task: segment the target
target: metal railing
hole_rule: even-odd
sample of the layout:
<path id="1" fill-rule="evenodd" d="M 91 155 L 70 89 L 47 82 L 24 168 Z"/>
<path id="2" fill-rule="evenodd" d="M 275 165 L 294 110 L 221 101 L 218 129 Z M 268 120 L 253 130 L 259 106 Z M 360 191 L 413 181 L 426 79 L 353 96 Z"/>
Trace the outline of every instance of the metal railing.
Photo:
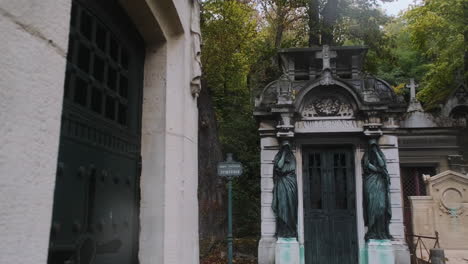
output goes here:
<path id="1" fill-rule="evenodd" d="M 435 233 L 435 237 L 426 236 L 411 234 L 406 234 L 406 238 L 410 252 L 411 260 L 411 264 L 424 264 L 431 263 L 431 255 L 430 248 L 440 248 L 439 239 L 439 235 L 437 231 Z M 434 244 L 432 247 L 428 247 L 425 243 L 431 243 L 426 240 L 434 240 Z"/>

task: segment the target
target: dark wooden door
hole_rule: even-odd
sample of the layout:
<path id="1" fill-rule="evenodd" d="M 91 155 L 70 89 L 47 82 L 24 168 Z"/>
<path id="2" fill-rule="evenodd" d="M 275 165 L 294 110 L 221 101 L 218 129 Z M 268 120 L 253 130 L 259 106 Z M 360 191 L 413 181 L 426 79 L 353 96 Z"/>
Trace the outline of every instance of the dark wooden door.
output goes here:
<path id="1" fill-rule="evenodd" d="M 356 221 L 355 192 L 354 159 L 351 149 L 304 149 L 303 173 L 304 191 L 304 221 L 305 243 L 305 259 L 307 264 L 353 264 L 358 263 Z"/>
<path id="2" fill-rule="evenodd" d="M 53 264 L 124 264 L 137 263 L 138 237 L 141 113 L 144 53 L 145 49 L 143 40 L 117 1 L 97 0 L 73 0 L 72 5 L 71 24 L 67 60 L 60 142 L 48 263 Z"/>

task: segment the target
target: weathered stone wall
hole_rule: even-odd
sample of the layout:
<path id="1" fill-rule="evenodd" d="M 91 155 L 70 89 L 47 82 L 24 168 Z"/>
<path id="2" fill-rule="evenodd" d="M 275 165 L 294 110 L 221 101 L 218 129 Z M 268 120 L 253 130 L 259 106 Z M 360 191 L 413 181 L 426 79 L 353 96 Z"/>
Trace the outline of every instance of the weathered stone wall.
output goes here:
<path id="1" fill-rule="evenodd" d="M 164 264 L 198 263 L 198 202 L 197 197 L 198 175 L 197 149 L 198 115 L 196 99 L 192 94 L 191 85 L 193 76 L 194 47 L 199 44 L 194 38 L 194 31 L 198 26 L 198 20 L 194 16 L 198 7 L 198 1 L 146 0 L 131 1 L 125 0 L 123 4 L 142 34 L 147 46 L 145 66 L 144 94 L 143 103 L 141 199 L 140 221 L 141 227 L 139 261 L 143 264 L 166 263 Z"/>
<path id="2" fill-rule="evenodd" d="M 0 128 L 0 196 L 1 200 L 0 223 L 0 263 L 46 263 L 47 259 L 57 157 L 69 27 L 71 0 L 17 1 L 0 0 L 0 26 L 3 39 L 0 45 L 2 52 L 0 68 L 0 120 L 2 124 Z M 173 264 L 198 263 L 197 141 L 198 114 L 196 100 L 193 94 L 193 80 L 197 65 L 194 61 L 194 50 L 199 50 L 197 36 L 198 20 L 194 16 L 198 7 L 198 1 L 148 0 L 121 0 L 122 4 L 145 39 L 147 49 L 145 67 L 142 136 L 141 212 L 140 219 L 141 226 L 139 259 L 141 264 L 158 263 Z"/>
<path id="3" fill-rule="evenodd" d="M 0 263 L 16 263 L 29 264 L 46 263 L 49 243 L 49 235 L 51 222 L 60 127 L 69 25 L 71 0 L 51 0 L 36 1 L 22 0 L 12 1 L 2 0 L 0 4 L 0 31 L 2 38 L 0 45 L 2 52 L 0 59 L 0 205 Z"/>

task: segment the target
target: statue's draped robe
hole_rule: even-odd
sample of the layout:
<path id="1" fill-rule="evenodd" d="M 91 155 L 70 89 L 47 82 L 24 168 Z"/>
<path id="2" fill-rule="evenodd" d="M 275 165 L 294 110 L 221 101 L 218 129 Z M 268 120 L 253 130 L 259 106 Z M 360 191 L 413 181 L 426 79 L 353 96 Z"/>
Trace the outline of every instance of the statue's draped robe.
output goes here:
<path id="1" fill-rule="evenodd" d="M 389 232 L 389 225 L 391 217 L 391 213 L 390 194 L 389 190 L 390 184 L 390 178 L 386 166 L 385 156 L 379 148 L 374 142 L 362 159 L 362 165 L 364 172 L 364 217 L 365 223 L 368 229 L 364 239 L 390 239 L 392 238 Z"/>
<path id="2" fill-rule="evenodd" d="M 276 216 L 277 225 L 277 237 L 297 237 L 297 212 L 298 200 L 297 196 L 296 165 L 295 157 L 287 143 L 280 150 L 275 157 L 274 162 L 274 186 L 272 208 Z"/>

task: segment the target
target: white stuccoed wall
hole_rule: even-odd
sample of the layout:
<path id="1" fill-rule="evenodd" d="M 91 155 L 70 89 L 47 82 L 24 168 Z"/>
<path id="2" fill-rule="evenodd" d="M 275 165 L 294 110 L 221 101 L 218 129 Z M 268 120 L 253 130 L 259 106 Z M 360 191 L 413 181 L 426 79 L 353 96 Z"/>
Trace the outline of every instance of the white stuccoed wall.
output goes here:
<path id="1" fill-rule="evenodd" d="M 146 55 L 143 105 L 141 198 L 140 224 L 141 226 L 139 259 L 141 264 L 195 264 L 199 262 L 198 231 L 198 201 L 197 197 L 198 175 L 198 137 L 198 118 L 197 99 L 191 95 L 190 83 L 192 75 L 192 55 L 191 17 L 194 1 L 153 0 L 123 0 L 123 5 L 127 10 L 144 37 L 147 48 Z"/>
<path id="2" fill-rule="evenodd" d="M 396 264 L 405 264 L 410 263 L 410 257 L 408 249 L 407 245 L 406 247 L 403 219 L 402 195 L 400 175 L 400 166 L 398 146 L 398 136 L 390 134 L 386 134 L 380 137 L 379 142 L 380 147 L 386 158 L 387 165 L 387 169 L 389 173 L 391 182 L 390 189 L 390 194 L 392 213 L 392 218 L 390 224 L 390 233 L 393 237 L 392 243 L 395 251 L 395 256 Z"/>
<path id="3" fill-rule="evenodd" d="M 48 249 L 58 146 L 66 60 L 71 2 L 67 0 L 43 0 L 39 1 L 21 0 L 0 0 L 0 49 L 3 53 L 0 57 L 0 210 L 0 263 L 8 264 L 13 263 L 29 264 L 46 263 Z"/>
<path id="4" fill-rule="evenodd" d="M 0 0 L 0 31 L 2 35 L 0 65 L 0 229 L 0 263 L 45 264 L 47 259 L 57 157 L 70 17 L 71 0 L 43 0 L 39 1 L 21 0 Z M 139 259 L 141 264 L 190 264 L 199 262 L 198 255 L 197 144 L 198 118 L 196 99 L 191 95 L 192 59 L 191 12 L 195 1 L 155 0 L 120 0 L 145 39 L 147 48 L 145 66 L 142 138 L 142 150 L 141 201 L 140 222 L 141 226 Z"/>

